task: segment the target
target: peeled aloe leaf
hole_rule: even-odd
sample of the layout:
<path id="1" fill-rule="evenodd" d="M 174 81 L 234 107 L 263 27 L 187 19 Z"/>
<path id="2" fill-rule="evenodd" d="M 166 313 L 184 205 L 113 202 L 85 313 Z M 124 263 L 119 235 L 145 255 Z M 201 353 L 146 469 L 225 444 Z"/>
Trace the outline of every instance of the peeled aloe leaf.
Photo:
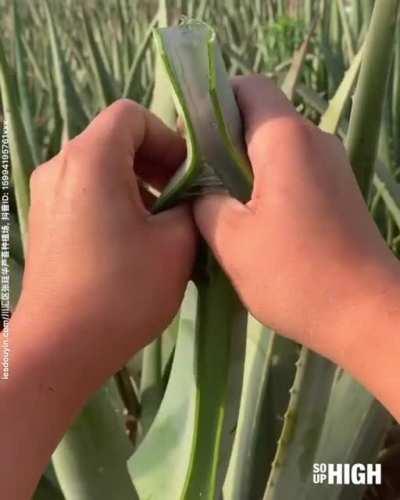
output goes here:
<path id="1" fill-rule="evenodd" d="M 130 462 L 130 472 L 141 497 L 158 499 L 170 498 L 190 500 L 194 498 L 213 500 L 221 494 L 237 421 L 242 377 L 246 327 L 246 315 L 230 283 L 208 249 L 204 247 L 200 255 L 194 280 L 198 291 L 197 307 L 192 356 L 184 355 L 180 347 L 182 331 L 178 332 L 178 343 L 169 384 L 159 412 L 143 442 Z M 213 32 L 207 25 L 197 22 L 189 22 L 178 28 L 160 29 L 156 32 L 156 41 L 172 85 L 176 106 L 186 124 L 187 136 L 188 158 L 156 203 L 154 210 L 166 209 L 180 199 L 211 189 L 223 189 L 225 184 L 232 194 L 243 201 L 249 199 L 251 188 L 251 174 L 243 148 L 240 117 Z M 155 481 L 152 469 L 142 467 L 144 457 L 159 456 L 165 470 L 160 470 L 160 477 Z M 180 422 L 183 417 L 182 435 L 168 435 L 168 427 L 173 425 L 170 411 Z M 179 481 L 165 465 L 165 461 L 170 461 L 181 471 Z M 185 403 L 178 404 L 171 392 L 177 383 L 181 388 L 181 398 Z M 161 431 L 166 445 L 160 450 L 159 437 Z M 175 366 L 186 372 L 177 379 Z M 188 416 L 188 403 L 193 416 Z M 177 449 L 185 451 L 177 455 Z"/>
<path id="2" fill-rule="evenodd" d="M 172 90 L 177 109 L 184 121 L 188 148 L 187 159 L 167 186 L 154 206 L 155 210 L 166 208 L 178 200 L 176 199 L 217 189 L 226 189 L 239 200 L 246 201 L 250 198 L 252 183 L 251 170 L 244 151 L 240 116 L 216 39 L 215 33 L 207 24 L 197 21 L 189 21 L 179 27 L 155 30 L 156 44 L 163 60 L 172 85 Z"/>
<path id="3" fill-rule="evenodd" d="M 339 371 L 331 396 L 327 411 L 327 417 L 314 461 L 316 463 L 371 463 L 375 462 L 383 442 L 384 437 L 389 427 L 390 418 L 386 410 L 360 385 L 356 382 L 346 373 Z M 356 500 L 361 499 L 366 486 L 354 485 L 330 485 L 326 484 L 318 485 L 312 484 L 310 475 L 308 483 L 308 495 L 307 500 L 345 500 Z M 345 419 L 347 425 L 342 425 Z"/>

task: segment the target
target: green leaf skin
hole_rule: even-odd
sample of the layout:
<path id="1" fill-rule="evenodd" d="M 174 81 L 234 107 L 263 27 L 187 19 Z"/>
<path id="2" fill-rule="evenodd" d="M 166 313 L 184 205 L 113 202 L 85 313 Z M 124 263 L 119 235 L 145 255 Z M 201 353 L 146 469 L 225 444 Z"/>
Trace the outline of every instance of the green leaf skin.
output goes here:
<path id="1" fill-rule="evenodd" d="M 170 381 L 159 412 L 147 435 L 130 463 L 130 470 L 137 489 L 144 498 L 189 500 L 197 498 L 213 500 L 221 493 L 231 450 L 238 416 L 245 344 L 246 315 L 232 286 L 208 249 L 204 247 L 200 255 L 194 279 L 198 290 L 197 316 L 194 337 L 192 366 L 180 354 L 180 331 Z M 214 169 L 231 184 L 231 191 L 242 199 L 250 197 L 251 178 L 246 157 L 242 153 L 240 116 L 211 30 L 203 23 L 190 23 L 181 27 L 157 31 L 156 40 L 173 87 L 176 106 L 183 116 L 187 127 L 189 157 L 180 172 L 162 194 L 154 210 L 159 210 L 177 202 L 189 185 L 188 178 L 197 181 L 205 176 L 216 177 Z M 147 473 L 143 475 L 140 456 L 153 456 L 157 441 L 155 436 L 163 426 L 165 412 L 177 404 L 171 395 L 177 363 L 186 365 L 196 384 L 184 386 L 186 404 L 179 407 L 187 414 L 189 401 L 193 406 L 193 421 L 185 417 L 192 425 L 188 449 L 188 433 L 186 425 L 183 437 L 172 443 L 168 442 L 162 451 L 168 461 L 178 446 L 185 449 L 184 456 L 178 460 L 182 475 L 178 482 L 160 470 L 161 481 L 154 481 Z M 206 110 L 218 133 L 210 134 L 209 123 L 200 111 L 199 103 L 203 103 L 207 99 Z M 188 66 L 195 71 L 198 78 L 187 80 Z M 184 379 L 191 380 L 188 373 Z M 182 442 L 186 435 L 186 443 Z"/>
<path id="2" fill-rule="evenodd" d="M 315 463 L 374 463 L 382 446 L 384 437 L 390 425 L 390 417 L 385 409 L 360 385 L 347 374 L 339 369 L 331 395 L 327 411 L 327 416 L 315 458 Z M 307 500 L 352 500 L 358 500 L 362 498 L 366 486 L 346 485 L 312 485 L 311 474 L 309 479 Z"/>
<path id="3" fill-rule="evenodd" d="M 263 499 L 268 500 L 296 498 L 296 500 L 309 500 L 307 487 L 320 437 L 335 371 L 335 366 L 326 359 L 311 352 L 303 347 L 297 365 L 296 375 L 293 386 L 290 391 L 291 396 L 285 416 L 283 428 L 269 478 L 267 487 Z"/>
<path id="4" fill-rule="evenodd" d="M 231 449 L 238 416 L 245 345 L 246 314 L 231 284 L 207 249 L 207 262 L 196 280 L 199 296 L 196 328 L 197 350 L 197 365 L 196 369 L 197 387 L 197 401 L 196 426 L 190 467 L 183 499 L 188 500 L 197 498 L 211 500 L 217 498 L 221 491 L 226 472 L 226 464 L 221 459 L 221 452 L 223 448 Z M 233 404 L 227 405 L 230 400 Z"/>
<path id="5" fill-rule="evenodd" d="M 188 469 L 191 458 L 192 443 L 194 438 L 195 420 L 197 398 L 196 383 L 196 346 L 195 325 L 198 295 L 194 284 L 189 284 L 181 309 L 179 321 L 179 330 L 174 359 L 169 380 L 162 403 L 150 430 L 128 462 L 128 469 L 141 500 L 178 500 L 182 498 Z"/>
<path id="6" fill-rule="evenodd" d="M 214 32 L 204 23 L 190 21 L 179 27 L 156 30 L 155 35 L 156 44 L 164 62 L 171 84 L 176 107 L 185 122 L 188 146 L 187 159 L 164 190 L 154 207 L 155 211 L 166 208 L 177 202 L 177 197 L 186 196 L 191 192 L 198 193 L 207 190 L 226 189 L 234 196 L 243 201 L 249 199 L 251 191 L 252 181 L 251 171 L 244 150 L 240 117 L 217 44 Z"/>
<path id="7" fill-rule="evenodd" d="M 15 35 L 15 54 L 16 72 L 21 113 L 22 120 L 25 128 L 27 138 L 31 151 L 31 156 L 36 167 L 40 162 L 40 157 L 37 144 L 37 136 L 33 118 L 33 105 L 31 91 L 30 87 L 28 83 L 26 58 L 25 49 L 22 40 L 22 32 L 16 1 L 14 0 L 13 7 L 13 16 Z"/>
<path id="8" fill-rule="evenodd" d="M 321 117 L 319 128 L 327 132 L 334 134 L 338 131 L 339 125 L 345 109 L 345 105 L 346 105 L 355 85 L 361 64 L 364 47 L 362 47 L 354 58 L 349 69 L 347 71 L 334 96 L 330 101 L 328 107 Z"/>
<path id="9" fill-rule="evenodd" d="M 71 500 L 135 500 L 137 496 L 126 468 L 126 462 L 133 450 L 123 424 L 122 404 L 120 400 L 114 383 L 112 379 L 92 397 L 61 441 L 54 453 L 52 459 L 57 478 L 66 499 Z"/>
<path id="10" fill-rule="evenodd" d="M 89 61 L 97 90 L 98 98 L 98 107 L 101 109 L 109 105 L 116 99 L 117 95 L 114 86 L 101 55 L 97 44 L 94 38 L 91 22 L 89 20 L 84 6 L 82 6 L 81 10 L 84 28 L 89 54 Z"/>
<path id="11" fill-rule="evenodd" d="M 232 455 L 224 487 L 224 500 L 250 500 L 262 498 L 264 492 L 283 425 L 283 418 L 289 402 L 289 390 L 293 383 L 295 372 L 295 364 L 299 354 L 299 346 L 294 342 L 271 331 L 262 325 L 253 318 L 249 316 L 247 336 L 245 366 L 242 395 L 239 418 Z"/>

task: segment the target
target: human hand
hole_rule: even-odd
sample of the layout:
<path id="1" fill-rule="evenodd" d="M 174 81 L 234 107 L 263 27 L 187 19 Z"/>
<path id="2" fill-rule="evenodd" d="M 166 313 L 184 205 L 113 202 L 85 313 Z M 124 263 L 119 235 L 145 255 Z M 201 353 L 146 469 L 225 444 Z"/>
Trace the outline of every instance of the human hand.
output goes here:
<path id="1" fill-rule="evenodd" d="M 29 318 L 25 336 L 30 338 L 32 329 L 43 332 L 44 339 L 34 339 L 46 358 L 54 358 L 59 366 L 69 366 L 71 373 L 84 371 L 94 387 L 118 369 L 134 352 L 148 343 L 166 327 L 177 311 L 190 275 L 195 253 L 195 229 L 187 207 L 179 207 L 157 215 L 150 215 L 143 204 L 134 172 L 160 189 L 185 155 L 184 141 L 141 106 L 131 101 L 121 99 L 100 114 L 83 133 L 66 144 L 58 155 L 34 171 L 31 181 L 31 205 L 29 221 L 29 242 L 22 296 L 15 316 L 23 322 Z"/>
<path id="2" fill-rule="evenodd" d="M 239 77 L 235 82 L 238 104 L 243 113 L 249 157 L 254 171 L 254 188 L 251 201 L 244 205 L 226 195 L 210 195 L 197 201 L 194 208 L 196 223 L 234 284 L 242 300 L 255 317 L 265 324 L 343 365 L 350 366 L 347 358 L 354 357 L 354 348 L 367 345 L 362 325 L 370 320 L 382 326 L 382 304 L 394 306 L 400 297 L 396 283 L 400 283 L 399 265 L 386 247 L 364 203 L 342 145 L 338 139 L 321 131 L 301 117 L 278 89 L 263 77 Z"/>

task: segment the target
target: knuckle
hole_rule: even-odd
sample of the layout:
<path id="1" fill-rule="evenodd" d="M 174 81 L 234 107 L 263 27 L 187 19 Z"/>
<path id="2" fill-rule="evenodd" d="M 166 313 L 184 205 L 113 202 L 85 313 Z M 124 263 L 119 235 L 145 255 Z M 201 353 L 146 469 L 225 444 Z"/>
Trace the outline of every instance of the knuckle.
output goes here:
<path id="1" fill-rule="evenodd" d="M 142 112 L 143 106 L 134 101 L 125 98 L 121 98 L 114 102 L 109 109 L 109 117 L 117 124 L 121 120 L 128 119 L 133 116 L 138 116 L 136 115 Z"/>
<path id="2" fill-rule="evenodd" d="M 31 194 L 35 193 L 37 190 L 38 189 L 39 177 L 41 177 L 42 173 L 41 172 L 41 167 L 38 167 L 31 173 L 29 181 L 30 190 Z"/>
<path id="3" fill-rule="evenodd" d="M 79 135 L 64 144 L 60 153 L 60 158 L 63 165 L 68 167 L 75 166 L 81 167 L 87 163 L 87 154 L 83 139 Z"/>

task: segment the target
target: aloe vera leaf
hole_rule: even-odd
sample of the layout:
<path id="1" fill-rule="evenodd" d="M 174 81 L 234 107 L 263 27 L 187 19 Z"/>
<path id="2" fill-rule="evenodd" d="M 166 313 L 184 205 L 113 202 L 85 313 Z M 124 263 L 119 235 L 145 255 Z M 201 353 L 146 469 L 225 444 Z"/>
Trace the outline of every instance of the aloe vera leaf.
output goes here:
<path id="1" fill-rule="evenodd" d="M 145 435 L 153 421 L 162 399 L 164 389 L 162 375 L 162 342 L 161 338 L 156 338 L 150 345 L 146 346 L 143 352 L 142 371 L 140 386 L 142 409 L 141 427 L 144 435 Z M 170 95 L 165 96 L 165 87 L 169 85 L 168 79 L 164 69 L 163 62 L 160 55 L 156 53 L 155 84 L 150 109 L 162 120 L 168 125 L 172 127 L 175 125 L 176 116 L 174 104 Z M 167 0 L 161 0 L 155 20 L 161 26 L 166 26 L 168 22 L 168 10 Z"/>
<path id="2" fill-rule="evenodd" d="M 22 289 L 23 267 L 12 257 L 10 257 L 9 262 L 10 287 L 10 301 L 11 311 L 15 310 Z"/>
<path id="3" fill-rule="evenodd" d="M 39 482 L 36 490 L 33 496 L 32 500 L 66 500 L 60 489 L 55 486 L 46 476 L 42 476 Z"/>
<path id="4" fill-rule="evenodd" d="M 138 498 L 135 491 L 126 468 L 126 461 L 132 453 L 133 449 L 125 430 L 123 423 L 123 408 L 114 382 L 111 378 L 108 383 L 97 392 L 92 397 L 61 441 L 54 453 L 52 459 L 57 478 L 63 493 L 68 500 L 127 500 Z"/>
<path id="5" fill-rule="evenodd" d="M 394 61 L 393 70 L 392 103 L 392 112 L 394 152 L 395 163 L 400 166 L 400 30 L 398 27 L 396 31 L 395 50 L 395 56 Z"/>
<path id="6" fill-rule="evenodd" d="M 153 30 L 157 25 L 159 21 L 159 17 L 157 14 L 150 23 L 141 44 L 136 49 L 135 56 L 129 69 L 124 88 L 123 92 L 123 96 L 127 98 L 132 98 L 136 96 L 135 88 L 137 84 L 137 79 L 138 73 L 141 68 L 141 64 L 144 58 L 147 49 L 150 43 L 153 32 Z M 162 114 L 162 111 L 157 111 L 153 106 L 153 110 L 157 115 Z M 157 75 L 156 78 L 157 81 Z"/>
<path id="7" fill-rule="evenodd" d="M 353 35 L 351 29 L 347 12 L 343 0 L 336 0 L 337 4 L 343 29 L 344 39 L 345 39 L 348 53 L 348 59 L 350 63 L 355 55 L 355 43 L 353 39 Z"/>
<path id="8" fill-rule="evenodd" d="M 197 290 L 193 284 L 189 284 L 181 309 L 179 320 L 179 330 L 174 359 L 169 380 L 162 403 L 151 428 L 133 455 L 128 462 L 128 469 L 140 498 L 142 499 L 151 498 L 155 500 L 172 499 L 177 500 L 181 499 L 184 490 L 188 467 L 190 462 L 196 415 L 196 373 L 195 369 L 196 357 L 196 347 L 195 326 L 197 303 Z"/>
<path id="9" fill-rule="evenodd" d="M 288 498 L 296 490 L 296 498 L 303 498 L 308 499 L 314 485 L 307 484 L 307 479 L 312 473 L 312 465 L 315 460 L 313 456 L 317 450 L 319 440 L 331 420 L 328 410 L 326 416 L 321 415 L 312 421 L 314 437 L 309 443 L 305 440 L 306 432 L 302 428 L 306 419 L 300 408 L 295 423 L 291 423 L 292 413 L 290 406 L 296 407 L 296 396 L 290 402 L 288 412 L 285 418 L 283 434 L 280 440 L 277 454 L 275 458 L 264 499 L 268 500 L 276 495 Z M 308 370 L 313 370 L 313 365 L 320 363 L 319 371 L 326 374 L 317 376 L 322 386 L 328 382 L 321 390 L 322 397 L 319 405 L 326 409 L 330 385 L 333 381 L 334 365 L 312 353 L 304 354 L 304 360 L 300 364 L 306 374 Z M 349 96 L 349 92 L 344 91 L 345 86 L 340 86 L 334 98 L 337 109 L 337 116 L 340 116 Z M 318 386 L 318 380 L 311 378 L 311 383 L 307 390 L 303 385 L 306 379 L 306 375 L 302 382 L 297 380 L 297 390 L 302 391 L 302 398 L 308 399 L 310 392 Z M 325 120 L 325 128 L 326 132 L 333 132 L 337 125 L 337 120 L 329 121 Z M 302 467 L 296 470 L 296 453 L 302 450 L 307 456 L 302 458 Z M 372 397 L 364 389 L 364 394 L 368 404 L 372 401 Z M 288 433 L 290 441 L 286 444 L 285 427 L 292 430 Z M 341 454 L 345 454 L 347 450 L 345 442 L 342 442 Z M 296 443 L 296 438 L 299 448 L 294 454 L 293 447 Z M 379 432 L 373 435 L 379 440 Z M 371 416 L 376 407 L 372 405 Z M 290 492 L 290 482 L 294 489 Z M 293 475 L 293 468 L 297 475 Z M 324 423 L 325 417 L 328 423 Z M 320 460 L 326 463 L 328 460 Z"/>
<path id="10" fill-rule="evenodd" d="M 107 71 L 111 74 L 111 68 L 110 55 L 108 51 L 109 47 L 107 48 L 104 34 L 103 29 L 101 25 L 100 17 L 96 11 L 91 12 L 92 17 L 91 18 L 93 23 L 94 35 L 96 42 L 104 64 Z"/>
<path id="11" fill-rule="evenodd" d="M 39 164 L 40 160 L 37 142 L 36 129 L 33 122 L 33 103 L 27 76 L 27 67 L 23 44 L 22 45 L 21 36 L 22 30 L 16 4 L 14 0 L 13 7 L 13 24 L 15 36 L 14 39 L 15 57 L 16 73 L 21 116 L 26 133 L 26 135 L 31 151 L 31 156 L 35 166 Z"/>
<path id="12" fill-rule="evenodd" d="M 191 190 L 199 192 L 209 189 L 221 189 L 223 185 L 232 195 L 242 200 L 248 199 L 251 192 L 252 179 L 251 172 L 244 150 L 239 112 L 223 66 L 222 57 L 217 45 L 214 32 L 204 23 L 193 21 L 176 28 L 158 29 L 155 33 L 156 44 L 164 62 L 171 82 L 175 104 L 185 123 L 187 138 L 187 159 L 166 187 L 154 206 L 155 211 L 177 202 L 177 194 L 181 193 L 186 197 Z M 202 75 L 210 73 L 211 77 L 209 81 Z M 217 88 L 224 88 L 223 94 L 218 92 Z"/>
<path id="13" fill-rule="evenodd" d="M 36 55 L 24 37 L 22 43 L 27 56 L 34 72 L 35 76 L 37 80 L 41 85 L 44 90 L 47 90 L 48 85 L 47 84 L 46 79 L 41 68 Z"/>
<path id="14" fill-rule="evenodd" d="M 303 84 L 298 84 L 296 88 L 296 92 L 305 102 L 308 105 L 318 112 L 321 115 L 325 113 L 328 107 L 328 104 L 323 97 L 322 97 L 313 89 L 308 87 Z"/>
<path id="15" fill-rule="evenodd" d="M 389 189 L 385 184 L 379 177 L 379 176 L 375 174 L 373 182 L 376 189 L 379 194 L 383 200 L 388 210 L 396 224 L 400 230 L 400 197 L 398 197 L 396 201 Z"/>
<path id="16" fill-rule="evenodd" d="M 175 106 L 171 97 L 165 95 L 165 88 L 168 88 L 169 84 L 169 79 L 167 75 L 161 53 L 156 50 L 155 75 L 155 84 L 150 108 L 152 112 L 162 119 L 164 123 L 172 128 L 175 128 L 176 123 L 176 113 Z M 157 16 L 159 27 L 165 27 L 169 25 L 169 6 L 170 0 L 160 0 Z"/>
<path id="17" fill-rule="evenodd" d="M 329 102 L 328 107 L 322 116 L 319 124 L 319 128 L 330 133 L 336 134 L 345 109 L 345 104 L 347 103 L 356 82 L 362 60 L 363 50 L 362 46 L 354 58 L 349 68 L 346 72 L 344 77 L 333 97 Z"/>
<path id="18" fill-rule="evenodd" d="M 190 499 L 200 497 L 213 500 L 222 489 L 227 463 L 233 441 L 232 431 L 235 426 L 238 412 L 245 335 L 245 316 L 244 311 L 231 285 L 208 250 L 204 248 L 198 266 L 195 280 L 198 291 L 198 314 L 196 322 L 195 363 L 193 369 L 196 377 L 195 400 L 195 419 L 189 460 L 186 464 L 184 483 L 180 483 L 180 492 L 159 491 L 159 485 L 148 485 L 154 498 L 163 498 L 167 494 L 174 498 Z M 240 175 L 250 188 L 251 177 L 244 170 L 248 163 L 239 156 L 241 146 L 233 143 L 234 134 L 240 130 L 240 117 L 233 98 L 221 96 L 226 90 L 220 86 L 226 83 L 228 91 L 232 93 L 222 65 L 222 59 L 217 59 L 211 31 L 205 24 L 189 22 L 189 26 L 160 31 L 159 45 L 174 90 L 177 107 L 187 113 L 184 117 L 189 132 L 188 149 L 197 153 L 191 155 L 190 164 L 197 172 L 204 169 L 203 158 L 216 158 L 223 163 L 227 172 L 233 170 L 231 183 L 234 187 Z M 203 81 L 185 79 L 183 73 L 176 74 L 174 63 L 184 60 L 188 61 L 197 60 L 203 71 L 197 70 L 197 76 Z M 206 109 L 209 117 L 208 121 L 199 122 L 199 128 L 193 129 L 193 115 L 205 96 L 210 102 Z M 143 447 L 156 431 L 158 418 L 169 398 L 167 389 L 160 411 L 143 442 Z M 206 139 L 207 133 L 202 127 L 213 120 L 219 133 L 209 144 Z M 181 184 L 172 197 L 171 192 L 156 209 L 164 208 L 169 203 L 176 203 L 180 196 Z M 172 44 L 165 49 L 162 44 L 166 37 Z M 188 95 L 192 95 L 190 111 L 186 99 Z M 241 188 L 235 192 L 243 196 L 245 192 Z M 187 400 L 192 400 L 193 395 L 186 395 Z M 178 347 L 174 362 L 178 360 Z M 183 32 L 185 43 L 181 43 Z M 228 120 L 239 120 L 237 124 Z"/>
<path id="19" fill-rule="evenodd" d="M 97 90 L 98 100 L 98 107 L 103 108 L 112 103 L 116 98 L 116 92 L 109 74 L 108 73 L 105 65 L 94 37 L 91 24 L 89 20 L 84 5 L 81 9 L 83 24 L 86 38 L 89 57 L 89 61 Z"/>
<path id="20" fill-rule="evenodd" d="M 315 458 L 315 463 L 372 463 L 376 460 L 379 450 L 383 443 L 383 439 L 389 427 L 390 418 L 386 410 L 360 385 L 347 374 L 339 370 L 338 376 L 334 385 L 327 411 L 327 418 Z M 330 485 L 326 484 L 318 485 L 312 484 L 311 474 L 309 480 L 307 500 L 318 500 L 322 497 L 327 500 L 357 500 L 361 498 L 364 492 L 365 486 L 347 485 Z M 345 420 L 346 425 L 342 425 Z"/>
<path id="21" fill-rule="evenodd" d="M 12 211 L 10 214 L 10 244 L 11 252 L 12 256 L 17 263 L 22 267 L 24 263 L 24 256 L 20 231 L 17 218 L 15 214 Z"/>
<path id="22" fill-rule="evenodd" d="M 329 398 L 330 391 L 335 372 L 334 365 L 324 358 L 302 348 L 299 358 L 294 382 L 290 392 L 291 396 L 285 416 L 282 432 L 264 496 L 264 500 L 271 500 L 277 498 L 285 498 L 308 499 L 307 482 L 311 473 Z"/>
<path id="23" fill-rule="evenodd" d="M 70 139 L 82 131 L 88 122 L 88 118 L 81 104 L 81 101 L 78 96 L 70 75 L 62 53 L 59 37 L 51 10 L 46 0 L 44 3 L 48 29 L 49 31 L 49 37 L 56 84 L 57 94 L 60 112 L 64 123 L 63 140 Z"/>
<path id="24" fill-rule="evenodd" d="M 26 134 L 18 107 L 18 102 L 15 83 L 5 56 L 3 47 L 0 40 L 0 89 L 1 93 L 4 117 L 7 124 L 7 138 L 9 146 L 11 161 L 11 174 L 14 186 L 14 190 L 17 206 L 19 224 L 24 252 L 26 251 L 27 239 L 27 231 L 29 203 L 29 176 L 32 171 L 34 164 Z M 3 128 L 3 135 L 6 133 Z"/>
<path id="25" fill-rule="evenodd" d="M 289 70 L 281 86 L 281 90 L 285 93 L 289 100 L 293 101 L 296 86 L 301 74 L 309 48 L 310 42 L 315 30 L 317 24 L 318 18 L 315 18 L 307 35 L 302 43 L 300 47 L 293 56 L 292 62 Z"/>
<path id="26" fill-rule="evenodd" d="M 197 381 L 197 397 L 196 426 L 190 467 L 183 499 L 201 498 L 213 500 L 220 494 L 225 476 L 227 463 L 221 457 L 222 450 L 231 449 L 233 442 L 233 433 L 238 415 L 245 343 L 246 314 L 232 286 L 208 250 L 207 252 L 207 264 L 199 273 L 196 283 L 199 292 L 198 313 L 196 328 L 196 336 L 198 345 L 196 373 Z M 232 402 L 228 408 L 228 401 Z"/>
<path id="27" fill-rule="evenodd" d="M 252 500 L 263 496 L 283 423 L 283 417 L 289 401 L 289 390 L 292 385 L 295 372 L 295 363 L 298 357 L 299 349 L 298 345 L 291 341 L 272 332 L 250 317 L 248 323 L 245 364 L 242 395 L 238 425 L 236 432 L 234 445 L 227 475 L 224 485 L 224 500 Z"/>
<path id="28" fill-rule="evenodd" d="M 141 382 L 140 389 L 142 405 L 141 419 L 141 424 L 144 435 L 150 427 L 156 414 L 163 396 L 162 371 L 162 352 L 161 339 L 158 338 L 150 344 L 144 349 L 142 367 Z"/>
<path id="29" fill-rule="evenodd" d="M 374 7 L 369 30 L 367 35 L 364 55 L 353 103 L 346 143 L 347 151 L 361 190 L 365 196 L 369 193 L 377 150 L 383 105 L 393 52 L 393 44 L 397 18 L 400 2 L 396 0 L 376 0 Z M 366 119 L 366 110 L 370 119 Z"/>

